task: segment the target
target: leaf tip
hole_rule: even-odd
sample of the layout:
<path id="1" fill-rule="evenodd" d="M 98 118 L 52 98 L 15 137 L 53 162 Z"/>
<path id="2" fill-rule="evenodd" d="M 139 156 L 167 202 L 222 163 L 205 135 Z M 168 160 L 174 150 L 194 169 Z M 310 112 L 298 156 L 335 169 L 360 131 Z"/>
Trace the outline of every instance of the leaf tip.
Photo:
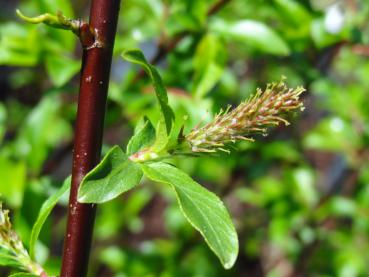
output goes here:
<path id="1" fill-rule="evenodd" d="M 15 12 L 18 17 L 25 21 L 30 21 L 28 20 L 32 19 L 26 16 L 18 9 L 16 9 Z"/>
<path id="2" fill-rule="evenodd" d="M 233 253 L 234 254 L 230 256 L 228 260 L 222 262 L 224 268 L 227 270 L 231 269 L 234 265 L 237 259 L 238 255 L 238 239 L 237 241 L 237 250 Z"/>

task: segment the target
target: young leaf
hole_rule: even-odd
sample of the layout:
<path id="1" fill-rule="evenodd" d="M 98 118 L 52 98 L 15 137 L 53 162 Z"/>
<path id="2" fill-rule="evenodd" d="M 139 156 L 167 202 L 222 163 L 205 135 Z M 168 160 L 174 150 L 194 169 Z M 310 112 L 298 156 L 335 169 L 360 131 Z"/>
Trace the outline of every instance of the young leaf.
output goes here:
<path id="1" fill-rule="evenodd" d="M 130 155 L 136 153 L 140 150 L 153 144 L 155 140 L 155 129 L 151 122 L 146 118 L 144 118 L 144 123 L 142 127 L 133 135 L 129 142 L 127 146 L 127 154 Z"/>
<path id="2" fill-rule="evenodd" d="M 35 258 L 35 248 L 38 237 L 45 222 L 52 210 L 62 196 L 69 191 L 71 184 L 71 176 L 69 176 L 64 182 L 61 188 L 54 194 L 48 199 L 44 202 L 40 210 L 36 221 L 33 226 L 30 238 L 30 243 L 29 248 L 31 260 Z"/>
<path id="3" fill-rule="evenodd" d="M 43 23 L 51 27 L 59 29 L 70 30 L 77 34 L 79 33 L 79 31 L 81 23 L 79 20 L 75 20 L 67 18 L 60 12 L 59 11 L 56 15 L 48 13 L 45 13 L 35 17 L 28 17 L 23 14 L 17 8 L 16 13 L 19 18 L 23 20 L 28 23 L 35 24 Z"/>
<path id="4" fill-rule="evenodd" d="M 214 194 L 204 188 L 193 180 L 185 173 L 173 166 L 162 162 L 148 164 L 141 164 L 141 168 L 143 169 L 145 176 L 154 181 L 171 185 L 175 192 L 182 212 L 191 225 L 200 232 L 209 246 L 218 257 L 225 268 L 228 269 L 232 267 L 237 257 L 238 251 L 238 240 L 236 232 L 227 210 L 221 200 Z"/>
<path id="5" fill-rule="evenodd" d="M 84 203 L 102 203 L 108 201 L 133 188 L 139 183 L 142 177 L 142 172 L 139 166 L 127 158 L 129 157 L 123 152 L 119 146 L 114 146 L 97 166 L 85 176 L 81 183 L 78 194 L 78 201 Z"/>
<path id="6" fill-rule="evenodd" d="M 174 119 L 174 114 L 168 103 L 168 99 L 167 92 L 165 88 L 162 80 L 157 70 L 151 65 L 147 62 L 142 52 L 137 49 L 129 50 L 123 53 L 122 56 L 125 60 L 142 66 L 143 68 L 150 77 L 152 81 L 155 90 L 156 96 L 160 105 L 162 115 L 161 116 L 162 120 L 164 119 L 166 129 L 166 133 L 169 134 L 172 126 L 172 122 Z"/>
<path id="7" fill-rule="evenodd" d="M 159 121 L 156 128 L 156 139 L 152 149 L 155 152 L 160 152 L 164 150 L 168 144 L 169 143 L 169 139 L 170 133 L 168 134 L 166 130 L 168 130 L 167 129 L 163 120 L 159 120 Z"/>

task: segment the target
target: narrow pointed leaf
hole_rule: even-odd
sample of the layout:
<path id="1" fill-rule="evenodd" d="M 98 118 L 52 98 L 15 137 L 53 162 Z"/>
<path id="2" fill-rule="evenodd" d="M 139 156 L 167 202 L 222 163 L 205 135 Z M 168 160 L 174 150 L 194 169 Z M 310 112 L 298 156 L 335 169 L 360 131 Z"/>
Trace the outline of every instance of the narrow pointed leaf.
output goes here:
<path id="1" fill-rule="evenodd" d="M 164 151 L 167 145 L 168 145 L 169 141 L 170 134 L 168 135 L 166 131 L 166 127 L 164 122 L 161 120 L 160 120 L 157 125 L 156 128 L 156 139 L 154 144 L 152 148 L 153 151 L 158 152 Z"/>
<path id="2" fill-rule="evenodd" d="M 31 259 L 35 259 L 35 251 L 36 243 L 42 228 L 47 218 L 59 200 L 64 195 L 68 193 L 71 185 L 71 176 L 69 176 L 64 182 L 61 188 L 54 194 L 44 202 L 39 212 L 37 219 L 34 224 L 31 232 L 29 249 L 30 251 L 30 255 Z"/>
<path id="3" fill-rule="evenodd" d="M 174 114 L 168 103 L 168 99 L 167 92 L 164 85 L 162 80 L 157 70 L 150 64 L 146 60 L 142 52 L 137 49 L 129 50 L 123 53 L 122 56 L 125 60 L 142 66 L 143 68 L 150 77 L 153 84 L 155 90 L 156 96 L 160 105 L 162 115 L 162 119 L 165 123 L 166 130 L 165 130 L 168 135 L 171 129 L 174 118 Z"/>
<path id="4" fill-rule="evenodd" d="M 58 12 L 55 16 L 54 14 L 46 13 L 39 15 L 40 16 L 30 17 L 26 16 L 17 9 L 16 12 L 19 18 L 23 20 L 28 23 L 35 24 L 43 23 L 51 27 L 59 29 L 70 30 L 77 34 L 78 34 L 80 27 L 80 21 L 67 18 L 60 12 Z"/>
<path id="5" fill-rule="evenodd" d="M 84 203 L 102 203 L 108 201 L 133 188 L 139 183 L 142 177 L 142 171 L 137 164 L 128 159 L 128 156 L 123 152 L 119 146 L 114 146 L 97 166 L 85 176 L 81 183 L 78 194 L 78 201 Z"/>
<path id="6" fill-rule="evenodd" d="M 160 162 L 149 164 L 140 164 L 146 177 L 154 181 L 171 185 L 175 192 L 182 212 L 191 225 L 200 232 L 209 246 L 218 257 L 225 268 L 228 269 L 232 267 L 237 257 L 238 251 L 238 240 L 236 232 L 231 219 L 223 203 L 217 196 L 200 185 L 184 172 L 169 164 Z"/>

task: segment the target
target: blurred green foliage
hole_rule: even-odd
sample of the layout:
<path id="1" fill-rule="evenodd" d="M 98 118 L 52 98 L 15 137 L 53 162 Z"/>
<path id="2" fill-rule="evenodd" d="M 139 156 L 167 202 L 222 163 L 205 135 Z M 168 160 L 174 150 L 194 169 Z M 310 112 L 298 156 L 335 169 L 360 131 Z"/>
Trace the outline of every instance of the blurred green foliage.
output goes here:
<path id="1" fill-rule="evenodd" d="M 169 100 L 177 116 L 188 115 L 187 124 L 192 127 L 200 121 L 206 122 L 212 114 L 229 104 L 235 105 L 266 83 L 279 80 L 281 75 L 286 75 L 290 86 L 303 85 L 308 89 L 304 100 L 306 109 L 302 116 L 291 118 L 292 126 L 275 128 L 268 137 L 259 137 L 255 143 L 240 143 L 232 155 L 172 161 L 223 198 L 233 217 L 240 240 L 240 255 L 233 269 L 225 271 L 197 233 L 192 229 L 179 212 L 173 195 L 160 186 L 154 184 L 137 189 L 111 202 L 99 206 L 96 222 L 90 276 L 369 276 L 369 226 L 369 182 L 367 150 L 369 142 L 369 109 L 366 101 L 369 89 L 369 31 L 368 27 L 369 3 L 363 0 L 324 1 L 318 0 L 237 0 L 225 1 L 221 8 L 213 12 L 215 0 L 143 0 L 137 1 L 125 0 L 122 4 L 113 61 L 104 141 L 106 145 L 126 144 L 137 121 L 146 113 L 153 121 L 158 117 L 153 90 L 147 78 L 135 79 L 140 68 L 122 62 L 119 56 L 124 49 L 135 47 L 142 48 L 148 58 L 161 49 L 161 58 L 158 65 L 169 93 Z M 14 225 L 26 245 L 30 238 L 30 231 L 42 204 L 61 185 L 71 168 L 72 133 L 75 116 L 81 51 L 73 34 L 41 26 L 24 24 L 14 17 L 15 3 L 1 0 L 5 7 L 0 13 L 0 191 L 5 206 L 10 208 Z M 36 259 L 52 274 L 58 274 L 65 226 L 66 204 L 65 198 L 48 219 L 36 247 Z M 60 10 L 67 16 L 87 18 L 89 1 L 21 0 L 18 6 L 27 16 Z M 5 268 L 0 274 L 11 272 Z M 178 43 L 169 47 L 178 38 Z"/>

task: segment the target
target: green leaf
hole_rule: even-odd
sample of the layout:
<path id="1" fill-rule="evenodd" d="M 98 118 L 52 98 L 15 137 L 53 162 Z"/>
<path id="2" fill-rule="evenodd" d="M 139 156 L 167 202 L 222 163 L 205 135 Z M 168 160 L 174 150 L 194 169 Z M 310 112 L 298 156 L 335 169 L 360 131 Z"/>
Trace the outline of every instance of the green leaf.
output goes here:
<path id="1" fill-rule="evenodd" d="M 30 112 L 20 128 L 14 146 L 14 155 L 18 155 L 27 161 L 27 171 L 37 175 L 49 153 L 51 147 L 55 147 L 64 141 L 69 139 L 73 133 L 69 122 L 61 115 L 62 103 L 60 98 L 60 94 L 54 93 L 49 93 L 44 96 L 41 102 Z"/>
<path id="2" fill-rule="evenodd" d="M 150 77 L 153 83 L 157 99 L 160 105 L 162 115 L 160 120 L 164 120 L 166 129 L 166 133 L 169 134 L 171 129 L 172 123 L 174 119 L 174 114 L 168 103 L 168 99 L 167 92 L 165 88 L 162 80 L 157 70 L 151 65 L 147 62 L 143 54 L 140 50 L 129 50 L 123 53 L 122 57 L 128 61 L 142 66 L 143 68 Z"/>
<path id="3" fill-rule="evenodd" d="M 261 151 L 262 151 L 263 158 L 267 160 L 274 160 L 272 159 L 284 160 L 290 162 L 298 162 L 300 158 L 301 160 L 300 154 L 297 150 L 295 145 L 291 142 L 287 141 L 279 141 L 275 140 L 277 141 L 271 142 L 262 147 Z"/>
<path id="4" fill-rule="evenodd" d="M 170 16 L 169 17 L 166 22 L 166 26 L 168 33 L 169 36 L 173 36 L 182 32 L 188 31 L 187 32 L 191 31 L 196 32 L 200 27 L 201 29 L 200 22 L 194 16 L 188 13 L 188 11 L 183 11 Z"/>
<path id="5" fill-rule="evenodd" d="M 224 67 L 226 59 L 226 54 L 224 48 L 224 46 L 218 37 L 208 34 L 202 38 L 197 47 L 194 59 L 195 76 L 193 92 L 196 97 L 200 98 L 207 94 L 215 85 L 220 79 L 224 70 Z"/>
<path id="6" fill-rule="evenodd" d="M 39 62 L 41 47 L 39 43 L 40 39 L 40 35 L 37 31 L 33 26 L 24 26 L 20 24 L 12 23 L 5 24 L 1 24 L 0 31 L 0 65 L 21 66 L 34 66 Z"/>
<path id="7" fill-rule="evenodd" d="M 1 102 L 0 105 L 0 145 L 2 141 L 6 131 L 7 117 L 7 111 L 5 105 L 4 106 Z"/>
<path id="8" fill-rule="evenodd" d="M 55 11 L 55 7 L 57 7 L 57 10 L 62 11 L 65 16 L 70 17 L 74 17 L 74 13 L 71 1 L 69 0 L 41 0 L 40 6 L 42 7 L 42 11 L 45 12 L 52 11 L 54 12 Z"/>
<path id="9" fill-rule="evenodd" d="M 152 149 L 153 152 L 160 152 L 164 150 L 168 144 L 170 139 L 166 131 L 167 130 L 165 124 L 162 120 L 159 120 L 159 121 L 156 128 L 156 139 Z"/>
<path id="10" fill-rule="evenodd" d="M 58 87 L 62 86 L 68 82 L 80 69 L 80 62 L 73 59 L 69 57 L 65 56 L 56 55 L 54 52 L 46 56 L 46 68 L 49 75 L 54 85 Z"/>
<path id="11" fill-rule="evenodd" d="M 311 149 L 317 149 L 325 151 L 336 152 L 350 152 L 349 148 L 350 149 L 355 149 L 359 144 L 359 137 L 352 124 L 349 123 L 340 117 L 330 117 L 320 120 L 319 122 L 315 127 L 306 134 L 303 140 L 303 144 L 306 148 Z"/>
<path id="12" fill-rule="evenodd" d="M 169 140 L 167 144 L 167 148 L 169 149 L 173 149 L 180 145 L 183 141 L 184 140 L 184 136 L 183 131 L 184 133 L 184 127 L 187 122 L 188 116 L 186 115 L 187 116 L 177 117 L 175 121 L 169 137 Z"/>
<path id="13" fill-rule="evenodd" d="M 209 246 L 218 257 L 225 268 L 228 269 L 232 267 L 237 257 L 238 251 L 238 240 L 236 232 L 231 219 L 222 201 L 214 194 L 195 182 L 192 178 L 182 171 L 171 165 L 161 162 L 149 164 L 141 164 L 142 169 L 147 177 L 154 181 L 171 185 L 175 192 L 182 212 L 191 225 L 200 232 Z"/>
<path id="14" fill-rule="evenodd" d="M 329 206 L 329 215 L 344 216 L 350 216 L 354 217 L 357 215 L 358 211 L 358 206 L 353 199 L 341 196 L 338 196 L 334 197 L 329 201 L 327 205 Z"/>
<path id="15" fill-rule="evenodd" d="M 0 188 L 1 196 L 10 207 L 14 208 L 18 208 L 22 205 L 24 191 L 26 183 L 27 167 L 23 161 L 14 161 L 6 157 L 0 156 Z"/>
<path id="16" fill-rule="evenodd" d="M 295 168 L 291 173 L 292 181 L 294 186 L 293 189 L 294 193 L 301 204 L 305 204 L 308 208 L 312 209 L 317 204 L 318 198 L 318 194 L 316 190 L 315 183 L 314 172 L 307 168 Z"/>
<path id="17" fill-rule="evenodd" d="M 39 276 L 31 273 L 19 272 L 20 273 L 16 273 L 8 276 L 9 277 L 37 277 Z"/>
<path id="18" fill-rule="evenodd" d="M 37 24 L 42 23 L 54 28 L 60 29 L 69 30 L 73 31 L 75 34 L 79 35 L 80 27 L 81 23 L 80 20 L 74 20 L 67 17 L 59 10 L 56 14 L 51 14 L 47 12 L 36 16 L 30 17 L 25 15 L 18 9 L 16 9 L 16 13 L 19 18 L 28 23 L 35 24 Z M 56 4 L 55 2 L 54 5 Z"/>
<path id="19" fill-rule="evenodd" d="M 149 119 L 145 118 L 144 119 L 144 123 L 142 127 L 138 130 L 130 140 L 127 146 L 127 154 L 130 155 L 136 153 L 143 148 L 151 146 L 154 143 L 155 139 L 155 129 Z"/>
<path id="20" fill-rule="evenodd" d="M 313 41 L 318 48 L 323 48 L 334 44 L 340 41 L 342 41 L 349 38 L 350 34 L 350 32 L 347 28 L 343 28 L 339 33 L 335 34 L 329 33 L 326 29 L 324 22 L 324 19 L 320 18 L 316 19 L 315 18 L 311 24 L 311 36 Z"/>
<path id="21" fill-rule="evenodd" d="M 204 27 L 207 17 L 210 1 L 206 0 L 200 0 L 196 1 L 190 0 L 188 1 L 172 1 L 170 5 L 170 9 L 171 11 L 167 16 L 165 24 L 165 32 L 168 37 L 172 37 L 180 33 L 187 32 L 196 33 Z"/>
<path id="22" fill-rule="evenodd" d="M 274 2 L 277 8 L 283 13 L 283 17 L 287 19 L 296 26 L 298 26 L 302 24 L 309 24 L 311 18 L 308 12 L 302 4 L 297 1 L 291 0 L 274 0 Z"/>
<path id="23" fill-rule="evenodd" d="M 142 172 L 139 166 L 127 158 L 129 157 L 123 152 L 119 146 L 114 146 L 97 166 L 85 176 L 81 183 L 78 194 L 78 201 L 84 203 L 101 203 L 106 202 L 135 187 L 140 181 L 142 177 Z"/>
<path id="24" fill-rule="evenodd" d="M 44 202 L 40 210 L 36 221 L 33 226 L 30 238 L 30 242 L 29 247 L 31 260 L 35 258 L 35 249 L 37 240 L 43 226 L 47 218 L 56 204 L 57 204 L 60 198 L 67 193 L 68 193 L 71 185 L 71 176 L 69 176 L 64 182 L 61 188 L 54 194 Z"/>
<path id="25" fill-rule="evenodd" d="M 267 25 L 261 22 L 252 20 L 241 20 L 237 22 L 233 23 L 228 23 L 224 21 L 220 20 L 215 20 L 211 25 L 211 30 L 222 35 L 227 39 L 232 40 L 243 43 L 247 45 L 252 46 L 264 52 L 276 55 L 287 55 L 291 52 L 286 42 L 272 29 Z"/>

